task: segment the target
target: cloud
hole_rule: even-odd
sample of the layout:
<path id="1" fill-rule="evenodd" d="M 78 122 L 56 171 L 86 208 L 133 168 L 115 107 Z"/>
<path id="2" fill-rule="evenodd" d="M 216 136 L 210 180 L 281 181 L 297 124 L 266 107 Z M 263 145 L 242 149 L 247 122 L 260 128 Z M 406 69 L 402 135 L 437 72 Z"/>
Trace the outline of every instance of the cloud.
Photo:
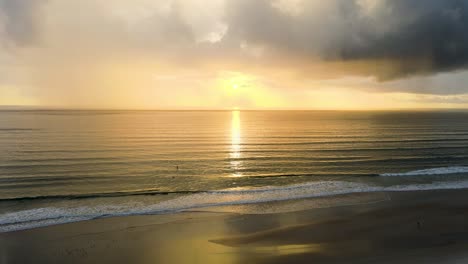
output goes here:
<path id="1" fill-rule="evenodd" d="M 87 103 L 98 104 L 103 101 L 120 102 L 130 97 L 123 86 L 136 87 L 132 101 L 137 102 L 139 97 L 153 88 L 162 94 L 162 86 L 170 86 L 169 82 L 154 82 L 154 75 L 173 75 L 188 72 L 197 76 L 213 76 L 222 71 L 246 72 L 257 76 L 276 89 L 305 89 L 322 85 L 345 86 L 368 91 L 422 93 L 443 95 L 468 93 L 468 89 L 459 84 L 467 78 L 464 72 L 468 67 L 468 0 L 222 0 L 113 0 L 0 0 L 0 59 L 8 56 L 8 62 L 3 61 L 0 70 L 0 80 L 10 75 L 8 83 L 20 83 L 31 88 L 30 94 L 46 102 Z M 200 77 L 192 89 L 183 89 L 186 94 L 215 81 L 210 77 Z M 184 86 L 187 82 L 173 82 L 175 86 Z"/>
<path id="2" fill-rule="evenodd" d="M 31 44 L 36 41 L 36 39 L 38 32 L 38 19 L 40 6 L 46 1 L 43 0 L 0 0 L 0 36 L 3 40 L 3 42 L 9 41 L 17 45 L 26 45 Z"/>
<path id="3" fill-rule="evenodd" d="M 372 75 L 382 80 L 406 77 L 415 74 L 428 74 L 465 68 L 468 64 L 468 0 L 425 0 L 331 0 L 327 1 L 311 0 L 286 1 L 282 0 L 216 0 L 208 1 L 190 0 L 180 1 L 160 0 L 151 5 L 149 1 L 116 1 L 112 3 L 105 1 L 49 1 L 54 8 L 49 8 L 49 13 L 45 16 L 38 11 L 45 1 L 29 0 L 0 0 L 0 14 L 2 14 L 4 31 L 16 44 L 29 44 L 36 40 L 38 33 L 39 17 L 48 17 L 50 27 L 62 29 L 58 34 L 64 34 L 70 42 L 56 44 L 63 47 L 67 44 L 84 45 L 88 42 L 95 46 L 113 50 L 156 53 L 159 57 L 170 54 L 202 60 L 212 57 L 219 57 L 243 63 L 253 55 L 258 58 L 263 57 L 265 63 L 281 60 L 289 67 L 320 63 L 343 64 L 338 69 L 339 74 L 353 74 Z M 345 63 L 352 65 L 358 63 L 362 67 L 346 67 Z M 58 14 L 51 18 L 52 12 Z M 141 12 L 146 7 L 148 11 Z"/>
<path id="4" fill-rule="evenodd" d="M 431 0 L 426 1 L 410 0 L 358 0 L 302 1 L 298 2 L 300 12 L 293 14 L 272 5 L 272 1 L 262 0 L 254 1 L 240 0 L 230 2 L 228 9 L 228 16 L 231 38 L 238 39 L 257 45 L 263 45 L 267 49 L 284 57 L 295 57 L 310 61 L 343 62 L 369 62 L 369 67 L 361 70 L 361 74 L 373 75 L 382 80 L 400 78 L 415 74 L 429 74 L 434 72 L 449 71 L 465 68 L 468 64 L 468 0 L 449 0 L 445 1 Z"/>

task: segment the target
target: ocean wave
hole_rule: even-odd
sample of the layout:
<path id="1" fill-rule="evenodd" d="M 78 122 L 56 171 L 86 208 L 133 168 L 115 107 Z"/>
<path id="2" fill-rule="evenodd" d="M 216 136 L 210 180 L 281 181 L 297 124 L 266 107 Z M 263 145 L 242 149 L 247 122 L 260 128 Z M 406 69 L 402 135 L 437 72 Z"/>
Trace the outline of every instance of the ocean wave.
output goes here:
<path id="1" fill-rule="evenodd" d="M 388 177 L 397 176 L 412 176 L 433 175 L 454 174 L 464 173 L 468 173 L 468 167 L 464 166 L 454 166 L 450 167 L 445 167 L 426 169 L 421 170 L 417 170 L 401 173 L 388 173 L 380 174 L 380 176 Z"/>
<path id="2" fill-rule="evenodd" d="M 172 213 L 195 209 L 219 206 L 251 204 L 309 198 L 334 196 L 345 194 L 381 192 L 412 191 L 447 189 L 463 189 L 468 188 L 468 180 L 463 181 L 437 182 L 422 184 L 417 184 L 385 186 L 354 182 L 340 181 L 321 181 L 285 186 L 277 186 L 245 189 L 241 188 L 201 192 L 185 195 L 153 204 L 145 204 L 134 201 L 118 205 L 108 204 L 103 204 L 92 206 L 50 207 L 32 209 L 7 213 L 0 216 L 0 232 L 7 232 L 65 223 L 87 220 L 104 217 Z"/>
<path id="3" fill-rule="evenodd" d="M 94 193 L 75 194 L 57 195 L 50 195 L 28 196 L 17 197 L 5 198 L 0 198 L 0 202 L 5 201 L 11 201 L 34 200 L 77 200 L 81 199 L 104 198 L 118 197 L 133 196 L 146 196 L 157 195 L 180 194 L 192 194 L 201 192 L 205 191 L 192 191 L 188 190 L 184 191 L 161 191 L 157 189 L 143 189 L 141 190 L 119 191 L 114 192 Z"/>

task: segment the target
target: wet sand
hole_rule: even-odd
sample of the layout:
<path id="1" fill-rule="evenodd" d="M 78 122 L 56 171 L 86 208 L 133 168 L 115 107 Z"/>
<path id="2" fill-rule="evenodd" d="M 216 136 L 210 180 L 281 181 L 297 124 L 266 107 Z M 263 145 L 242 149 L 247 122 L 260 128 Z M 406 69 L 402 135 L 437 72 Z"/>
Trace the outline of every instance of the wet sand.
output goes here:
<path id="1" fill-rule="evenodd" d="M 397 263 L 467 263 L 468 257 L 468 190 L 453 190 L 449 191 L 437 191 L 386 193 L 380 194 L 390 199 L 372 203 L 271 214 L 249 214 L 220 212 L 230 208 L 198 212 L 187 212 L 170 215 L 116 217 L 0 234 L 0 263 L 189 263 Z M 295 202 L 273 203 L 264 206 L 292 206 Z M 252 211 L 257 205 L 245 205 L 245 211 Z M 311 199 L 299 201 L 303 203 L 313 203 L 318 200 Z M 239 207 L 229 211 L 241 211 Z"/>

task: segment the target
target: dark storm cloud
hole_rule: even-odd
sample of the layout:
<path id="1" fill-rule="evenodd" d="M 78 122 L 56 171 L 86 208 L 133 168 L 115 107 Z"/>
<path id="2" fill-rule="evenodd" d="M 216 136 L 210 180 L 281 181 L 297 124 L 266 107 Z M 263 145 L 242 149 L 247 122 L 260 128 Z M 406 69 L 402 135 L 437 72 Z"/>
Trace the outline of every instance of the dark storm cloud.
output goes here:
<path id="1" fill-rule="evenodd" d="M 384 59 L 388 58 L 402 61 L 403 70 L 418 72 L 431 71 L 448 71 L 466 67 L 468 62 L 468 1 L 452 0 L 413 1 L 393 0 L 387 2 L 388 7 L 396 17 L 414 17 L 417 18 L 395 28 L 395 31 L 380 35 L 376 32 L 364 35 L 362 45 L 352 45 L 342 47 L 341 52 L 342 58 L 346 60 L 361 59 Z M 425 67 L 405 69 L 404 65 L 409 63 L 413 60 L 421 60 L 429 62 L 429 67 Z M 404 71 L 398 74 L 405 75 Z"/>
<path id="2" fill-rule="evenodd" d="M 374 1 L 344 0 L 323 1 L 319 4 L 315 1 L 304 1 L 298 15 L 290 15 L 272 6 L 271 1 L 261 0 L 253 1 L 247 0 L 231 1 L 227 14 L 231 37 L 264 45 L 276 52 L 313 59 L 317 58 L 328 61 L 374 61 L 381 63 L 390 62 L 387 70 L 368 69 L 369 73 L 383 79 L 392 79 L 414 74 L 426 74 L 443 71 L 450 71 L 468 67 L 468 0 L 378 0 Z"/>

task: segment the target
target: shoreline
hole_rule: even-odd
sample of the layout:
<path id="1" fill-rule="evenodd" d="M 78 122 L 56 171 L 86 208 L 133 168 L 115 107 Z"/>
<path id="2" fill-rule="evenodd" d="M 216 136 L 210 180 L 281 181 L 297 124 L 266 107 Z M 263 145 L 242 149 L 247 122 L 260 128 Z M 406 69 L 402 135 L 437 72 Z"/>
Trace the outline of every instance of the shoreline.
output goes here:
<path id="1" fill-rule="evenodd" d="M 441 190 L 382 193 L 391 199 L 371 203 L 347 205 L 336 207 L 316 208 L 291 212 L 263 214 L 236 213 L 228 212 L 230 205 L 220 210 L 189 211 L 176 214 L 111 217 L 0 234 L 0 263 L 123 263 L 129 262 L 136 263 L 308 263 L 312 262 L 345 263 L 352 257 L 354 263 L 452 263 L 468 257 L 465 249 L 468 244 L 468 211 L 467 189 L 461 190 Z M 293 206 L 289 201 L 272 203 L 271 206 Z M 251 211 L 259 210 L 258 205 L 243 205 L 244 209 L 250 207 Z M 315 199 L 302 199 L 301 203 L 313 203 Z M 235 211 L 239 212 L 239 208 L 230 208 Z"/>
<path id="2" fill-rule="evenodd" d="M 448 167 L 414 171 L 403 173 L 407 175 L 426 173 L 436 174 L 436 178 L 409 183 L 402 181 L 398 184 L 394 180 L 401 181 L 400 177 L 382 177 L 380 185 L 362 182 L 321 180 L 282 186 L 270 186 L 248 189 L 233 189 L 193 192 L 186 195 L 181 195 L 174 193 L 158 196 L 145 196 L 135 195 L 127 197 L 97 197 L 95 201 L 84 199 L 55 201 L 50 202 L 46 199 L 26 208 L 18 206 L 12 202 L 3 213 L 0 223 L 0 233 L 10 232 L 103 218 L 145 215 L 154 215 L 175 214 L 188 211 L 216 211 L 220 208 L 225 208 L 228 212 L 243 213 L 276 213 L 306 210 L 314 208 L 331 207 L 366 203 L 388 199 L 385 194 L 396 193 L 410 193 L 432 191 L 468 190 L 468 181 L 457 178 L 450 180 L 441 181 L 438 174 L 449 170 L 457 172 L 461 170 L 465 171 L 468 167 Z M 294 209 L 283 204 L 294 204 Z"/>

